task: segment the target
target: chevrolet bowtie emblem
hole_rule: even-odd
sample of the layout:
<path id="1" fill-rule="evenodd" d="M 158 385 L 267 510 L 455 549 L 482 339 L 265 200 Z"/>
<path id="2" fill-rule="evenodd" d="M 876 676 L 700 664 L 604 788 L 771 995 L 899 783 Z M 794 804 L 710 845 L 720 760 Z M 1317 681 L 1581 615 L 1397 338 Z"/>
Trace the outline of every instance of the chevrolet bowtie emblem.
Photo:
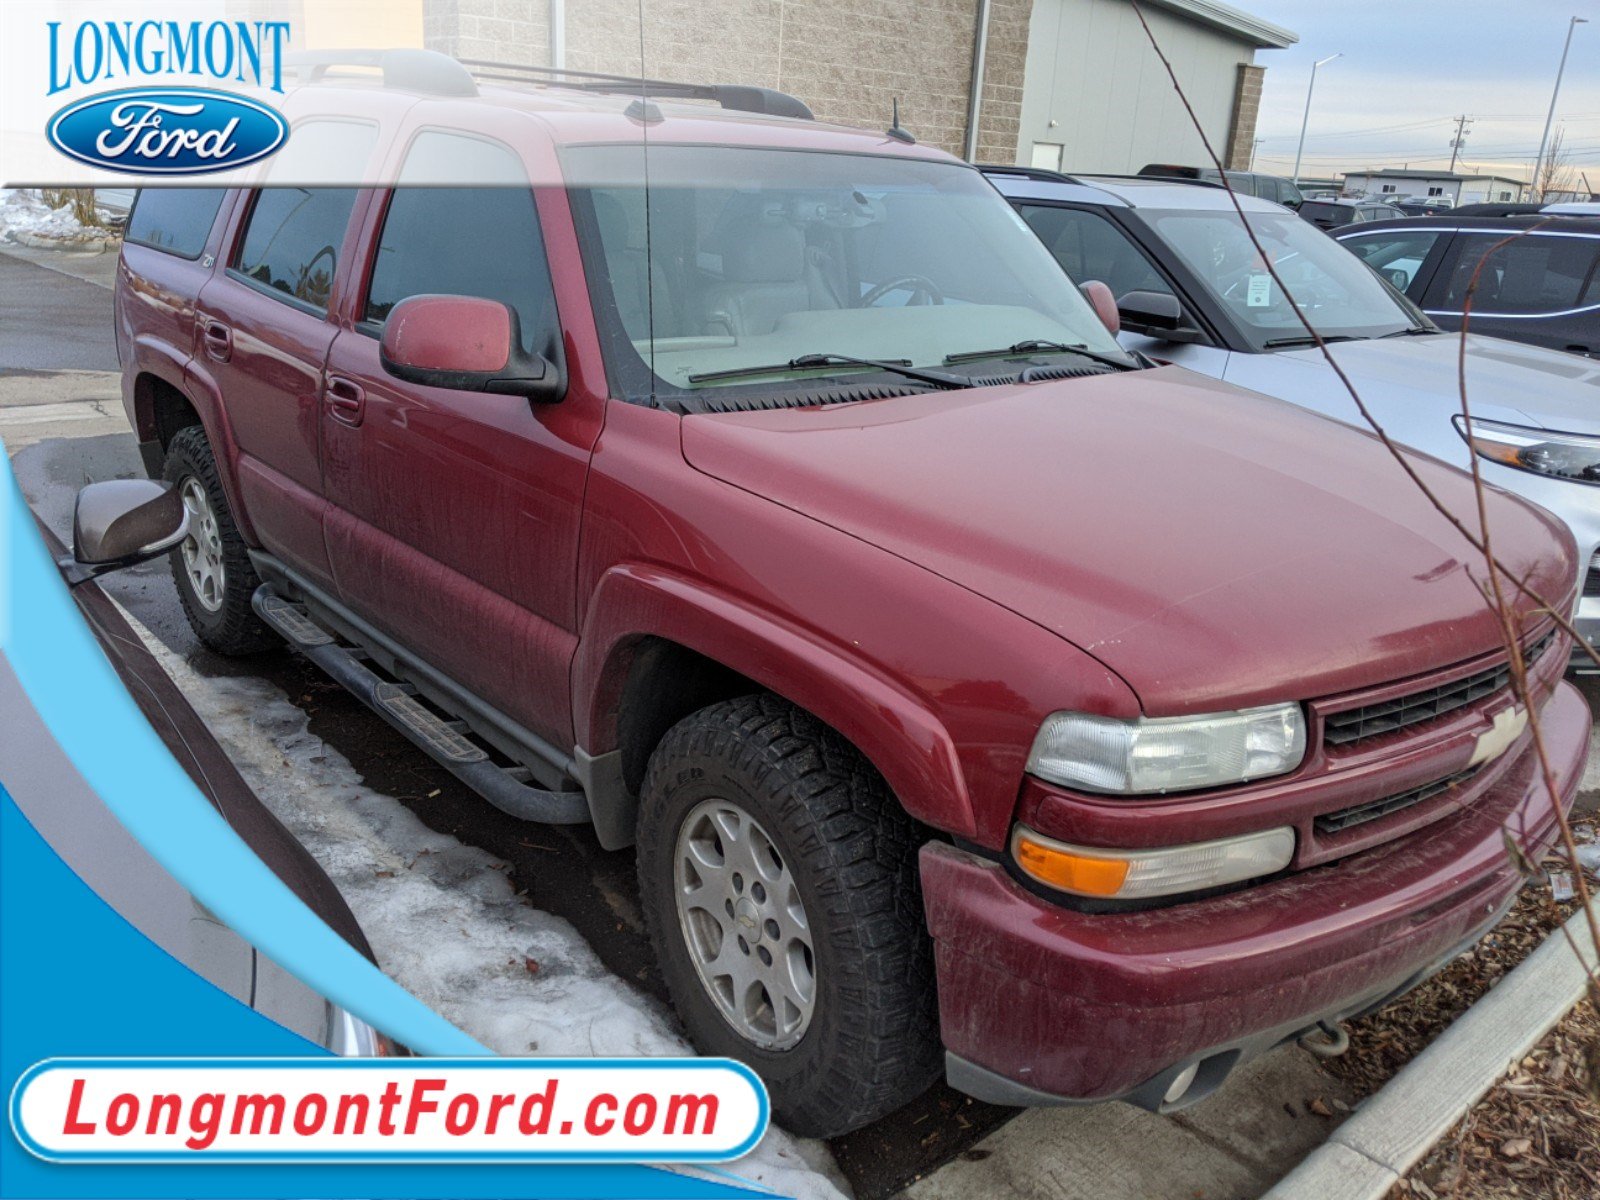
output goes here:
<path id="1" fill-rule="evenodd" d="M 1513 744 L 1526 728 L 1528 721 L 1527 711 L 1519 707 L 1511 707 L 1502 710 L 1493 717 L 1491 728 L 1479 735 L 1468 767 L 1474 767 L 1493 760 L 1501 755 Z"/>

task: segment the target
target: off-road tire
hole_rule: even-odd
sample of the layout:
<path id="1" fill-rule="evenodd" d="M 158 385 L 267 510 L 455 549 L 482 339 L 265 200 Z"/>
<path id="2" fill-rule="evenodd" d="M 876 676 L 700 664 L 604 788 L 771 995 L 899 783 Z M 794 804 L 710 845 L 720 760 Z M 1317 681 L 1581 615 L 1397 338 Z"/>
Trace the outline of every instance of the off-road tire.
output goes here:
<path id="1" fill-rule="evenodd" d="M 190 477 L 202 486 L 215 519 L 221 542 L 224 581 L 221 606 L 213 612 L 198 598 L 184 564 L 182 546 L 173 550 L 169 559 L 179 598 L 192 629 L 207 647 L 226 656 L 245 656 L 284 644 L 254 613 L 250 600 L 260 582 L 232 516 L 204 430 L 198 425 L 178 430 L 167 447 L 162 477 L 180 491 Z"/>
<path id="2" fill-rule="evenodd" d="M 642 790 L 637 841 L 638 878 L 649 932 L 674 1005 L 692 1041 L 703 1053 L 737 1058 L 757 1071 L 767 1083 L 777 1121 L 799 1135 L 823 1137 L 850 1131 L 895 1110 L 935 1081 L 941 1069 L 931 943 L 925 927 L 917 860 L 919 830 L 863 755 L 820 721 L 775 696 L 759 694 L 710 705 L 673 726 L 652 754 Z M 811 1019 L 799 1041 L 785 1051 L 763 1049 L 737 1032 L 705 992 L 679 922 L 674 869 L 680 828 L 695 806 L 710 798 L 732 800 L 759 822 L 787 865 L 802 898 L 813 941 L 815 997 Z"/>

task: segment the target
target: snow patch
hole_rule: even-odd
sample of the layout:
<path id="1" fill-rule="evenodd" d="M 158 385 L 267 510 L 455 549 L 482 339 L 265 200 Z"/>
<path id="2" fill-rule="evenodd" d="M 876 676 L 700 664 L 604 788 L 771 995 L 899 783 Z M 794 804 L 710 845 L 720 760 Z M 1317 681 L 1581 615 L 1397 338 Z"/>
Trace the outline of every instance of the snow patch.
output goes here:
<path id="1" fill-rule="evenodd" d="M 37 189 L 0 189 L 0 241 L 18 241 L 18 234 L 32 234 L 54 238 L 65 238 L 84 233 L 85 229 L 73 215 L 69 205 L 53 210 L 44 201 Z"/>
<path id="2" fill-rule="evenodd" d="M 488 853 L 430 829 L 396 799 L 369 789 L 344 757 L 308 730 L 308 717 L 277 689 L 256 678 L 206 678 L 133 622 L 258 795 L 313 855 L 349 903 L 386 973 L 426 1004 L 499 1054 L 511 1056 L 681 1056 L 695 1052 L 672 1028 L 663 1007 L 606 970 L 582 936 L 568 922 L 532 907 L 513 893 L 504 866 Z M 804 1200 L 846 1200 L 850 1189 L 823 1143 L 794 1137 L 774 1127 L 751 1154 L 728 1167 L 784 1195 Z"/>

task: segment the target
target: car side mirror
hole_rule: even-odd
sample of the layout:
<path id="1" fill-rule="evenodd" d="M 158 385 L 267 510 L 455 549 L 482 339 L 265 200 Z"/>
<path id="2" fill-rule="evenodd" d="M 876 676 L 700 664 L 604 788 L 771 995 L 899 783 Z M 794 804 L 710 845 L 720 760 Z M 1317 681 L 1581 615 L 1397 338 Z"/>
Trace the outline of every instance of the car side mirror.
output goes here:
<path id="1" fill-rule="evenodd" d="M 1114 337 L 1120 332 L 1121 324 L 1117 303 L 1108 285 L 1098 280 L 1089 280 L 1079 285 L 1080 292 L 1085 296 L 1096 315 Z"/>
<path id="2" fill-rule="evenodd" d="M 543 355 L 523 350 L 518 315 L 506 303 L 468 296 L 424 294 L 407 298 L 394 306 L 384 324 L 379 353 L 384 370 L 398 379 L 427 386 L 466 391 L 521 395 L 540 402 L 555 402 L 564 396 L 566 381 L 559 366 Z"/>
<path id="3" fill-rule="evenodd" d="M 1168 293 L 1145 291 L 1133 291 L 1122 296 L 1116 303 L 1122 330 L 1154 338 L 1177 342 L 1199 342 L 1205 337 L 1199 330 L 1184 324 L 1185 313 L 1179 299 Z"/>
<path id="4" fill-rule="evenodd" d="M 190 515 L 178 492 L 169 483 L 139 479 L 93 482 L 79 491 L 75 505 L 72 557 L 58 563 L 69 585 L 73 586 L 106 573 L 156 558 L 174 548 L 188 535 Z"/>

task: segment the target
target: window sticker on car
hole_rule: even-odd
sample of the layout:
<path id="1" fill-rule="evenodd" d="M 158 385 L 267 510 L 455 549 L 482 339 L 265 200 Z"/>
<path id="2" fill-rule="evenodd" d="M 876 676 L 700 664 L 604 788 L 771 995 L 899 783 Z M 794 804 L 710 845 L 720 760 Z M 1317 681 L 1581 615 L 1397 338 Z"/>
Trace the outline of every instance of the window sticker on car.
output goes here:
<path id="1" fill-rule="evenodd" d="M 1254 273 L 1249 276 L 1246 301 L 1247 306 L 1252 308 L 1267 307 L 1271 306 L 1271 275 L 1264 273 Z"/>

